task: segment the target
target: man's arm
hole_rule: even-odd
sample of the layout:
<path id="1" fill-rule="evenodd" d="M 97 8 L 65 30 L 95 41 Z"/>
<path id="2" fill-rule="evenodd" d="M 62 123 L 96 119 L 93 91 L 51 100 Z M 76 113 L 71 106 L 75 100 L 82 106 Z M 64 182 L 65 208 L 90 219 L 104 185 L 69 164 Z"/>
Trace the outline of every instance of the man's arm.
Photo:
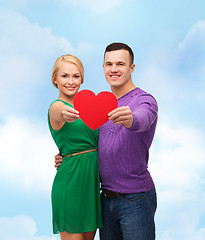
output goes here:
<path id="1" fill-rule="evenodd" d="M 108 114 L 109 118 L 109 120 L 112 120 L 114 124 L 118 125 L 122 125 L 122 124 L 127 128 L 132 131 L 142 132 L 148 130 L 157 118 L 158 108 L 156 100 L 150 95 L 144 95 L 146 96 L 141 96 L 141 99 L 140 104 L 135 107 L 134 106 L 131 110 L 129 106 L 125 106 L 117 108 L 112 111 Z"/>
<path id="2" fill-rule="evenodd" d="M 63 161 L 63 159 L 60 153 L 59 152 L 56 156 L 55 154 L 55 165 L 54 165 L 56 169 L 57 170 L 60 166 Z"/>
<path id="3" fill-rule="evenodd" d="M 141 101 L 139 105 L 134 109 L 133 110 L 133 124 L 130 129 L 132 131 L 143 132 L 148 130 L 153 124 L 157 119 L 158 115 L 158 106 L 156 100 L 150 95 L 145 95 L 141 97 Z"/>

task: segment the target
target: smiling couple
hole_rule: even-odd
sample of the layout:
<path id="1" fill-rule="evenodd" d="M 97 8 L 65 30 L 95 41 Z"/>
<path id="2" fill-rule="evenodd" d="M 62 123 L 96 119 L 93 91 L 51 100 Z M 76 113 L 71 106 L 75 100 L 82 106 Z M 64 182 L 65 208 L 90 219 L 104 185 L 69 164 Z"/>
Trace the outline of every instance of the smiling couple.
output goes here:
<path id="1" fill-rule="evenodd" d="M 112 43 L 105 48 L 103 65 L 105 77 L 118 101 L 118 107 L 109 113 L 109 120 L 97 130 L 93 130 L 86 126 L 79 117 L 79 112 L 73 108 L 73 99 L 84 80 L 84 69 L 80 60 L 72 55 L 63 55 L 56 60 L 52 74 L 52 82 L 59 91 L 59 98 L 51 104 L 48 115 L 50 132 L 60 152 L 55 158 L 57 172 L 53 183 L 52 194 L 53 232 L 60 233 L 61 240 L 94 240 L 96 229 L 100 228 L 100 240 L 155 240 L 155 224 L 154 219 L 157 203 L 155 186 L 148 169 L 149 151 L 154 135 L 157 122 L 157 116 L 158 108 L 156 100 L 149 94 L 134 85 L 132 78 L 132 74 L 135 68 L 133 51 L 129 46 L 123 43 Z"/>

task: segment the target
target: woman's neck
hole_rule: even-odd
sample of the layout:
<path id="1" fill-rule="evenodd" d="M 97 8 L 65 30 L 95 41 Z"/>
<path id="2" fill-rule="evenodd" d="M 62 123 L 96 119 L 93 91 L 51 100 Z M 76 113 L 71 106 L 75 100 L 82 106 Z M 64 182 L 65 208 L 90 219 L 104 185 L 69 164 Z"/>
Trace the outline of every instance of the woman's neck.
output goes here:
<path id="1" fill-rule="evenodd" d="M 58 99 L 59 99 L 68 103 L 72 105 L 73 105 L 74 96 L 68 96 L 60 93 Z"/>

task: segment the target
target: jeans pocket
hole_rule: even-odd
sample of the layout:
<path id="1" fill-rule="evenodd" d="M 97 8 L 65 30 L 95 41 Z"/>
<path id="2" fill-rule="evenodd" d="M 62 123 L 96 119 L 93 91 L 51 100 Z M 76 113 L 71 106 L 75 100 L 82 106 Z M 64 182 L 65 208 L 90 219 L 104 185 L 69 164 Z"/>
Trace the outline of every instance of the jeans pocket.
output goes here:
<path id="1" fill-rule="evenodd" d="M 133 201 L 137 201 L 146 197 L 146 193 L 144 192 L 139 192 L 141 193 L 126 194 L 122 196 L 123 200 L 133 202 Z"/>

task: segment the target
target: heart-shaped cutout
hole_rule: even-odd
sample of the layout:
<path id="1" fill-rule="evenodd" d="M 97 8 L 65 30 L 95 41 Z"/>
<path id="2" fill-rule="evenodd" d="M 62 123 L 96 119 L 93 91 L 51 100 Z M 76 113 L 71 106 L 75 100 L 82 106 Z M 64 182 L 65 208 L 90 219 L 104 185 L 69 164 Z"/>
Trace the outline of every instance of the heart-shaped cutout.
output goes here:
<path id="1" fill-rule="evenodd" d="M 74 100 L 74 107 L 78 112 L 79 110 L 79 115 L 83 122 L 89 127 L 93 130 L 97 129 L 98 128 L 108 121 L 108 113 L 116 108 L 117 108 L 117 99 L 113 93 L 105 91 L 101 92 L 96 96 L 92 91 L 88 90 L 81 90 L 75 95 Z"/>

